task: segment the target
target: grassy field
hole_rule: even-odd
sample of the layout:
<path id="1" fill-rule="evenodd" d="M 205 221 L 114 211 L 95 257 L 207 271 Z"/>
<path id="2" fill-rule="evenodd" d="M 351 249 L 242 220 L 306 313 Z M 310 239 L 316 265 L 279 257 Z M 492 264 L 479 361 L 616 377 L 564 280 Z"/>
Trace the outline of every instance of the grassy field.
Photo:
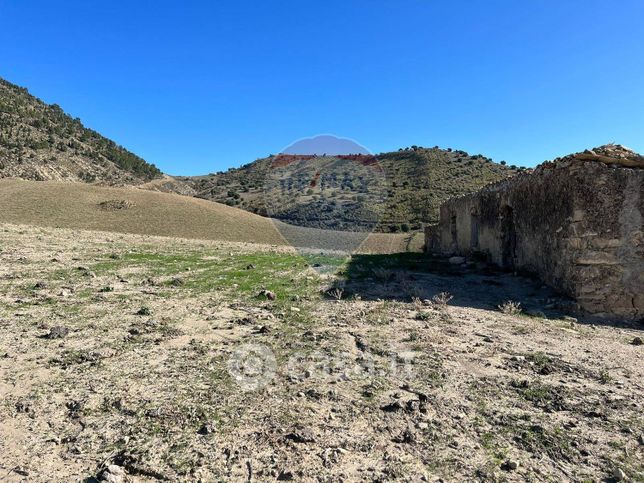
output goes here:
<path id="1" fill-rule="evenodd" d="M 563 301 L 538 283 L 509 274 L 481 273 L 421 254 L 339 256 L 301 253 L 286 247 L 30 227 L 0 224 L 0 478 L 4 481 L 276 481 L 610 481 L 615 475 L 637 481 L 642 479 L 644 375 L 641 347 L 632 343 L 642 330 L 562 317 Z M 508 299 L 522 303 L 523 312 L 504 313 L 496 307 Z"/>
<path id="2" fill-rule="evenodd" d="M 210 240 L 234 241 L 261 244 L 288 245 L 352 252 L 356 250 L 369 253 L 388 253 L 406 251 L 410 246 L 419 250 L 418 236 L 403 234 L 394 235 L 340 232 L 293 227 L 232 207 L 191 197 L 132 188 L 109 188 L 79 183 L 37 182 L 13 179 L 0 179 L 0 222 L 67 228 Z"/>

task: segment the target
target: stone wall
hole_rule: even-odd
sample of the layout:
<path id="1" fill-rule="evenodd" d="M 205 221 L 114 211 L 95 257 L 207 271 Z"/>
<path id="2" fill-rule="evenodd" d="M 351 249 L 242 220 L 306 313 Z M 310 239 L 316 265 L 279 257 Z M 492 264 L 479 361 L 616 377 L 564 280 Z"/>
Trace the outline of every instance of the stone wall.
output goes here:
<path id="1" fill-rule="evenodd" d="M 644 317 L 644 237 L 642 225 L 644 210 L 644 170 L 637 165 L 643 158 L 620 146 L 607 146 L 543 164 L 531 172 L 487 187 L 477 193 L 448 201 L 441 208 L 439 224 L 426 229 L 426 245 L 429 250 L 446 254 L 468 255 L 483 254 L 493 263 L 509 269 L 533 272 L 549 285 L 577 300 L 581 308 L 591 313 L 632 318 Z"/>

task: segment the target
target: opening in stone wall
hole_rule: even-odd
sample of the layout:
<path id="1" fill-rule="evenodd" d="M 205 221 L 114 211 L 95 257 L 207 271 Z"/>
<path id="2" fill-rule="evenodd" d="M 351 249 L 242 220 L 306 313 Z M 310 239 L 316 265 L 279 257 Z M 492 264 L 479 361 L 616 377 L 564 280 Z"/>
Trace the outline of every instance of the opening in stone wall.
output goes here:
<path id="1" fill-rule="evenodd" d="M 514 216 L 512 207 L 506 205 L 502 207 L 501 215 L 502 217 L 501 223 L 502 259 L 502 266 L 506 268 L 514 268 L 515 264 L 517 236 L 514 221 Z"/>

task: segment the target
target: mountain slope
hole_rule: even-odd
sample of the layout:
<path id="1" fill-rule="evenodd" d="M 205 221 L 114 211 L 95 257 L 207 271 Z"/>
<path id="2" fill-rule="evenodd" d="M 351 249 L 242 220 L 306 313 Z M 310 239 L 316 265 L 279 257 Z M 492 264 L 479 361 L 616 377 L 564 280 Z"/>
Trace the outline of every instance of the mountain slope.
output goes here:
<path id="1" fill-rule="evenodd" d="M 484 185 L 515 175 L 520 168 L 495 163 L 481 155 L 472 156 L 465 152 L 413 146 L 415 147 L 373 156 L 358 155 L 336 156 L 299 156 L 281 155 L 268 157 L 229 171 L 196 177 L 181 177 L 177 179 L 191 186 L 199 197 L 239 207 L 252 212 L 270 216 L 297 225 L 337 229 L 372 229 L 373 216 L 378 218 L 377 230 L 388 232 L 415 230 L 423 223 L 437 222 L 439 205 L 449 198 L 478 190 Z"/>
<path id="2" fill-rule="evenodd" d="M 48 105 L 28 93 L 27 89 L 12 84 L 0 78 L 0 177 L 15 177 L 40 181 L 45 180 L 83 181 L 111 185 L 124 185 L 139 184 L 158 177 L 162 174 L 158 168 L 94 131 L 83 126 L 79 119 L 75 119 L 68 115 L 56 104 Z"/>

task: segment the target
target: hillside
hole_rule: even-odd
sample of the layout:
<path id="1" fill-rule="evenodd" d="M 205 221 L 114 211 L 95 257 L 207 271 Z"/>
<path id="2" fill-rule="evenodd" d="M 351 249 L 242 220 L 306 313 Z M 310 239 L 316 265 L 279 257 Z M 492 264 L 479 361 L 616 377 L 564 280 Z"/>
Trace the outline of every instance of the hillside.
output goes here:
<path id="1" fill-rule="evenodd" d="M 374 156 L 301 156 L 279 155 L 261 159 L 236 169 L 204 176 L 177 178 L 193 188 L 198 197 L 216 201 L 298 225 L 335 229 L 373 229 L 375 219 L 378 231 L 390 232 L 418 230 L 422 223 L 437 222 L 439 204 L 452 197 L 475 191 L 487 184 L 516 174 L 519 168 L 496 163 L 481 155 L 470 155 L 466 152 L 414 146 L 394 152 L 384 153 Z"/>
<path id="2" fill-rule="evenodd" d="M 346 232 L 340 233 L 323 230 L 291 226 L 232 207 L 191 197 L 132 188 L 103 187 L 81 183 L 49 182 L 37 182 L 14 179 L 0 179 L 0 223 L 5 223 L 46 227 L 93 230 L 99 231 L 193 239 L 215 240 L 261 244 L 294 245 L 311 248 L 352 252 L 360 246 L 359 252 L 384 253 L 405 251 L 412 242 L 411 237 L 402 235 L 370 234 Z"/>
<path id="3" fill-rule="evenodd" d="M 32 95 L 24 88 L 12 84 L 0 78 L 0 178 L 11 177 L 41 181 L 46 180 L 94 182 L 110 185 L 128 185 L 139 184 L 158 177 L 162 174 L 158 168 L 94 131 L 83 126 L 80 120 L 70 117 L 57 104 L 49 105 Z"/>

